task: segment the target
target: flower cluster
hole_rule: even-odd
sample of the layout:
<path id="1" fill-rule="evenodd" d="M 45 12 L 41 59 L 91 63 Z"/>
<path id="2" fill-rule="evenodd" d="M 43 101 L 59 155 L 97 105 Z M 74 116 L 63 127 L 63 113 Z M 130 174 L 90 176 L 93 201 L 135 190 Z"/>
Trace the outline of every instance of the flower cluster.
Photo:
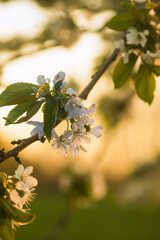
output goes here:
<path id="1" fill-rule="evenodd" d="M 100 131 L 102 130 L 102 127 L 100 126 L 93 127 L 94 122 L 93 115 L 96 108 L 96 104 L 94 104 L 88 108 L 84 106 L 82 99 L 77 96 L 77 92 L 71 88 L 68 88 L 65 94 L 61 94 L 61 90 L 65 87 L 66 83 L 64 82 L 65 76 L 65 72 L 60 72 L 54 77 L 53 81 L 54 95 L 54 102 L 58 100 L 60 114 L 64 116 L 64 118 L 67 122 L 67 130 L 65 130 L 63 134 L 59 136 L 53 127 L 51 134 L 52 144 L 52 148 L 55 149 L 60 150 L 63 155 L 67 155 L 68 152 L 75 156 L 79 153 L 80 150 L 86 151 L 82 145 L 83 142 L 90 143 L 91 139 L 91 135 L 96 137 L 100 137 L 101 135 Z M 45 135 L 44 126 L 44 122 L 28 121 L 28 124 L 32 124 L 36 127 L 31 131 L 31 135 L 38 133 L 39 140 Z M 40 75 L 37 79 L 37 81 L 40 86 L 47 83 L 51 83 L 51 80 L 47 78 L 46 80 L 44 76 Z"/>
<path id="2" fill-rule="evenodd" d="M 24 169 L 23 165 L 20 164 L 15 172 L 15 175 L 13 176 L 8 176 L 6 184 L 6 188 L 8 193 L 8 196 L 10 200 L 14 206 L 15 207 L 19 209 L 24 210 L 23 207 L 27 204 L 34 199 L 35 193 L 33 193 L 34 190 L 38 183 L 37 179 L 29 175 L 32 173 L 33 169 L 32 165 Z"/>
<path id="3" fill-rule="evenodd" d="M 136 55 L 141 57 L 142 61 L 146 63 L 152 64 L 156 58 L 160 58 L 160 56 L 159 43 L 157 42 L 154 43 L 154 52 L 146 48 L 147 41 L 150 34 L 148 30 L 146 29 L 142 30 L 144 31 L 139 31 L 134 27 L 129 27 L 127 31 L 125 36 L 125 40 L 120 40 L 115 42 L 114 44 L 115 48 L 119 48 L 123 55 L 123 61 L 125 64 L 129 62 L 129 55 L 132 53 L 136 54 Z"/>
<path id="4" fill-rule="evenodd" d="M 52 145 L 53 149 L 60 149 L 62 153 L 62 154 L 66 155 L 69 150 L 73 156 L 77 156 L 80 150 L 86 151 L 81 144 L 84 142 L 86 143 L 90 143 L 91 141 L 90 136 L 93 135 L 96 137 L 100 137 L 101 135 L 100 130 L 102 130 L 102 126 L 91 127 L 94 123 L 94 119 L 92 117 L 96 107 L 96 104 L 93 104 L 91 107 L 87 108 L 83 105 L 82 101 L 78 96 L 74 95 L 72 95 L 70 99 L 68 101 L 65 106 L 65 110 L 68 114 L 67 119 L 66 119 L 69 123 L 69 127 L 71 128 L 63 132 L 65 133 L 59 137 L 54 131 L 54 133 Z"/>

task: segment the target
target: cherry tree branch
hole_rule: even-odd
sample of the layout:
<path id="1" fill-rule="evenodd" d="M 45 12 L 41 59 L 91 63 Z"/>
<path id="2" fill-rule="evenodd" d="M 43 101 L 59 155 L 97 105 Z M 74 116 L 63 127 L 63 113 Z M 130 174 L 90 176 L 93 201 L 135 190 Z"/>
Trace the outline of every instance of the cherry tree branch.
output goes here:
<path id="1" fill-rule="evenodd" d="M 4 149 L 0 150 L 0 163 L 3 162 L 11 157 L 14 157 L 17 162 L 20 163 L 20 160 L 18 156 L 19 152 L 20 152 L 31 144 L 41 139 L 38 138 L 38 134 L 36 134 L 28 138 L 21 140 L 19 140 L 17 141 L 18 145 L 14 148 L 7 152 L 4 152 Z M 16 141 L 15 141 L 13 142 L 12 143 L 12 144 L 16 144 Z"/>
<path id="2" fill-rule="evenodd" d="M 115 61 L 117 57 L 120 50 L 116 48 L 113 52 L 108 59 L 105 60 L 105 61 L 98 70 L 91 78 L 92 78 L 91 82 L 89 83 L 79 95 L 80 98 L 87 99 L 88 95 L 97 82 L 107 69 L 113 61 Z"/>
<path id="3" fill-rule="evenodd" d="M 37 134 L 34 135 L 25 139 L 20 140 L 11 142 L 13 145 L 17 144 L 17 146 L 7 152 L 4 152 L 4 149 L 0 150 L 0 163 L 12 157 L 19 163 L 21 163 L 20 159 L 18 156 L 19 153 L 34 142 L 39 141 L 44 142 L 45 138 L 39 139 Z M 79 95 L 79 97 L 83 99 L 87 99 L 88 96 L 92 89 L 106 70 L 107 70 L 111 63 L 115 61 L 118 55 L 119 51 L 119 49 L 115 49 L 112 53 L 109 58 L 107 58 L 105 62 L 101 65 L 97 72 L 92 76 L 92 80 L 90 82 L 83 90 Z M 60 122 L 61 121 L 58 121 L 55 126 L 57 126 Z"/>

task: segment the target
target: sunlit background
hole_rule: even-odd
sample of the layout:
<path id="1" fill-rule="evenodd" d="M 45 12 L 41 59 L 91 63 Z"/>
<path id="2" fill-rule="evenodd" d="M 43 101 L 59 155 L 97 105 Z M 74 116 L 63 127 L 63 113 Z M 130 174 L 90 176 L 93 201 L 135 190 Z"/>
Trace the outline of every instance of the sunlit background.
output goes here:
<path id="1" fill-rule="evenodd" d="M 140 100 L 136 95 L 131 80 L 122 90 L 115 90 L 112 81 L 113 63 L 97 84 L 89 95 L 85 105 L 89 106 L 93 103 L 97 102 L 96 119 L 96 124 L 103 126 L 102 137 L 98 139 L 93 139 L 91 144 L 85 146 L 87 153 L 82 152 L 76 157 L 69 155 L 65 157 L 53 150 L 48 142 L 42 143 L 36 142 L 19 154 L 24 166 L 34 165 L 34 175 L 39 180 L 37 201 L 30 205 L 37 217 L 34 223 L 24 226 L 17 230 L 16 239 L 47 239 L 70 240 L 74 239 L 111 240 L 124 239 L 149 240 L 158 240 L 160 235 L 160 92 L 159 78 L 157 80 L 157 87 L 153 104 L 150 106 Z M 0 88 L 2 92 L 9 84 L 17 82 L 25 82 L 36 83 L 37 75 L 43 75 L 51 79 L 60 71 L 66 72 L 67 87 L 72 87 L 79 92 L 88 84 L 92 76 L 103 62 L 113 52 L 113 42 L 120 38 L 122 34 L 117 34 L 106 27 L 107 21 L 121 9 L 120 0 L 44 0 L 8 1 L 2 0 L 0 4 Z M 29 137 L 32 127 L 26 124 L 15 125 L 4 127 L 4 119 L 11 108 L 4 107 L 0 109 L 0 131 L 1 135 L 0 144 L 6 151 L 12 148 L 10 141 Z M 0 164 L 0 171 L 4 171 L 9 174 L 15 171 L 17 164 L 12 158 Z M 32 118 L 37 121 L 42 121 L 41 113 Z M 59 131 L 64 128 L 65 122 L 58 126 Z"/>

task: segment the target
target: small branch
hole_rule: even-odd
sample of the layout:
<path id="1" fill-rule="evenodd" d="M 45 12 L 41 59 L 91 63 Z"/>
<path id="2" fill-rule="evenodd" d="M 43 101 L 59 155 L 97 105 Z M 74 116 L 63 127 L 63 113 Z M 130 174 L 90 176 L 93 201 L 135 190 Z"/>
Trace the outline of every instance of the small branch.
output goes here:
<path id="1" fill-rule="evenodd" d="M 7 159 L 11 157 L 14 157 L 17 162 L 20 162 L 20 159 L 18 157 L 19 152 L 20 152 L 31 144 L 41 139 L 38 138 L 38 134 L 36 134 L 28 138 L 22 140 L 20 141 L 19 139 L 20 143 L 16 147 L 5 153 L 3 148 L 0 152 L 0 163 L 5 161 Z"/>
<path id="2" fill-rule="evenodd" d="M 24 139 L 10 142 L 14 145 L 17 144 L 17 146 L 9 151 L 8 152 L 4 152 L 4 149 L 0 150 L 0 163 L 3 162 L 11 157 L 15 157 L 14 158 L 18 163 L 20 163 L 20 159 L 18 156 L 19 152 L 20 152 L 27 147 L 33 143 L 37 141 L 45 142 L 45 138 L 40 139 L 38 138 L 38 134 L 36 134 L 26 139 Z M 113 61 L 115 61 L 118 55 L 119 51 L 119 49 L 115 49 L 109 58 L 107 59 L 106 60 L 96 73 L 92 76 L 92 80 L 91 81 L 84 89 L 79 95 L 79 97 L 83 99 L 87 99 L 88 95 L 97 82 L 110 65 Z M 58 120 L 55 126 L 55 127 L 61 122 L 59 121 Z"/>
<path id="3" fill-rule="evenodd" d="M 109 58 L 107 59 L 106 60 L 96 73 L 92 76 L 92 80 L 91 81 L 84 89 L 79 95 L 79 97 L 84 98 L 82 99 L 87 99 L 88 95 L 97 82 L 100 78 L 110 65 L 113 61 L 115 61 L 117 57 L 120 50 L 119 49 L 115 49 Z"/>

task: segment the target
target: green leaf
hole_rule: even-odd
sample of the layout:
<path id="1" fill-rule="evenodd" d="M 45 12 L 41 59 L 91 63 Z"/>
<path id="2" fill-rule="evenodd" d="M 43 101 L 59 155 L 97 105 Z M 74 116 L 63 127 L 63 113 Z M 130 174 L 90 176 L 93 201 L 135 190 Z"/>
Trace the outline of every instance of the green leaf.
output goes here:
<path id="1" fill-rule="evenodd" d="M 51 101 L 47 101 L 44 106 L 43 113 L 44 111 L 44 131 L 47 138 L 50 143 L 51 137 L 51 133 L 52 129 L 55 125 L 57 117 L 58 110 L 59 108 L 59 104 L 58 102 L 54 102 L 50 100 Z"/>
<path id="2" fill-rule="evenodd" d="M 27 224 L 31 222 L 35 219 L 35 215 L 32 214 L 28 212 L 25 212 L 15 207 L 10 203 L 9 202 L 8 200 L 0 198 L 0 203 L 2 207 L 2 208 L 8 217 L 15 221 L 15 222 Z"/>
<path id="3" fill-rule="evenodd" d="M 54 86 L 55 91 L 59 90 L 61 86 L 63 81 L 61 80 L 57 81 L 57 82 Z"/>
<path id="4" fill-rule="evenodd" d="M 152 69 L 153 73 L 157 76 L 160 76 L 160 66 L 158 66 L 154 65 Z"/>
<path id="5" fill-rule="evenodd" d="M 129 76 L 130 75 L 137 60 L 137 56 L 134 54 L 130 54 L 129 57 L 129 62 L 125 64 L 123 61 L 123 59 L 122 57 L 116 66 L 115 69 L 113 73 L 113 80 L 115 88 L 115 89 L 120 88 L 125 84 Z"/>
<path id="6" fill-rule="evenodd" d="M 0 95 L 0 107 L 9 105 L 13 105 L 17 104 L 22 103 L 35 98 L 34 94 L 38 91 L 39 86 L 29 83 L 16 83 L 8 86 Z"/>
<path id="7" fill-rule="evenodd" d="M 150 10 L 155 8 L 159 5 L 157 3 L 148 1 L 145 6 L 145 10 L 146 9 Z"/>
<path id="8" fill-rule="evenodd" d="M 7 126 L 8 125 L 14 123 L 14 121 L 18 119 L 21 115 L 27 111 L 29 111 L 30 107 L 37 102 L 34 101 L 32 100 L 30 101 L 28 101 L 24 103 L 19 104 L 10 111 L 6 119 L 5 125 Z"/>
<path id="9" fill-rule="evenodd" d="M 121 2 L 121 5 L 124 9 L 125 10 L 127 11 L 131 9 L 133 5 L 132 2 L 126 1 L 128 2 L 124 1 L 126 2 Z"/>
<path id="10" fill-rule="evenodd" d="M 33 116 L 37 113 L 43 103 L 43 101 L 36 101 L 38 102 L 34 102 L 28 109 L 25 116 L 19 119 L 17 119 L 19 120 L 13 123 L 15 124 L 21 123 L 27 121 Z"/>
<path id="11" fill-rule="evenodd" d="M 44 97 L 48 95 L 50 95 L 50 88 L 49 83 L 46 83 L 41 86 L 39 88 L 36 95 L 37 98 Z"/>
<path id="12" fill-rule="evenodd" d="M 131 13 L 126 12 L 115 16 L 108 22 L 106 26 L 114 30 L 121 31 L 126 31 L 130 26 L 134 26 L 137 21 L 134 16 L 131 15 Z"/>
<path id="13" fill-rule="evenodd" d="M 144 64 L 142 65 L 141 65 L 137 73 L 134 77 L 134 80 L 137 93 L 140 98 L 146 102 L 148 102 L 150 105 L 152 102 L 154 97 L 155 83 L 155 79 L 153 74 L 151 70 Z"/>
<path id="14" fill-rule="evenodd" d="M 4 218 L 4 215 L 2 215 L 2 211 L 0 211 L 0 239 L 5 240 L 15 240 L 14 233 L 12 226 L 11 219 L 6 216 Z"/>
<path id="15" fill-rule="evenodd" d="M 8 176 L 4 173 L 0 172 L 0 197 L 4 195 L 5 195 L 6 191 L 7 177 Z"/>

